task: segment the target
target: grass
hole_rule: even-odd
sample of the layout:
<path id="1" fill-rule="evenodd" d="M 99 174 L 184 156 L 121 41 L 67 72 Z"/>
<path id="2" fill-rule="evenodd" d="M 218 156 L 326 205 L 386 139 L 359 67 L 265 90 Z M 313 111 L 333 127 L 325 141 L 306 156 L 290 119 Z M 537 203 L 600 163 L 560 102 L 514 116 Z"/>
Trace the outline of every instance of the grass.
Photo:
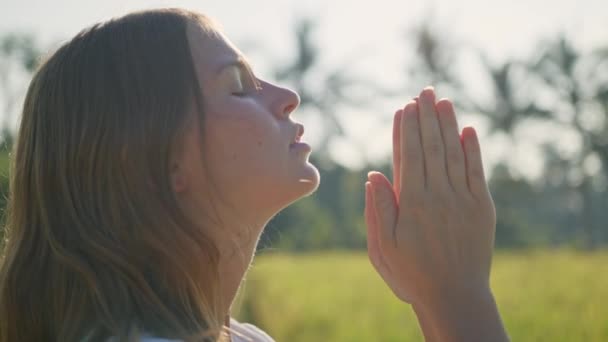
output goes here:
<path id="1" fill-rule="evenodd" d="M 0 144 L 0 178 L 4 178 L 8 177 L 8 152 L 2 149 L 2 147 Z"/>
<path id="2" fill-rule="evenodd" d="M 270 254 L 258 256 L 238 299 L 235 306 L 235 315 L 239 320 L 254 323 L 266 331 L 278 341 L 423 341 L 414 313 L 409 306 L 398 301 L 373 270 L 365 253 L 335 253 L 304 255 Z M 546 251 L 500 252 L 495 255 L 492 277 L 492 286 L 506 327 L 513 341 L 608 341 L 608 252 L 583 253 L 564 250 Z"/>

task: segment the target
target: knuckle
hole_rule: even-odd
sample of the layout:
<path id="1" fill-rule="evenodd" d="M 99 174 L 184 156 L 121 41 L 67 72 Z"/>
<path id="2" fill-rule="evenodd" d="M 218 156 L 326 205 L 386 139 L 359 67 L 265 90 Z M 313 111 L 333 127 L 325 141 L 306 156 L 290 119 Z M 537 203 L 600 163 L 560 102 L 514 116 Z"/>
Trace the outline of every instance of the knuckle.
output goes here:
<path id="1" fill-rule="evenodd" d="M 434 157 L 442 155 L 443 151 L 443 146 L 438 140 L 434 139 L 428 144 L 427 151 L 430 156 L 434 156 Z"/>
<path id="2" fill-rule="evenodd" d="M 451 199 L 442 192 L 443 193 L 434 193 L 430 198 L 428 201 L 430 202 L 429 205 L 432 205 L 434 208 L 441 209 L 449 208 L 450 207 L 452 203 Z"/>
<path id="3" fill-rule="evenodd" d="M 447 159 L 450 164 L 457 165 L 461 165 L 464 161 L 461 154 L 456 151 L 451 151 L 447 153 Z"/>

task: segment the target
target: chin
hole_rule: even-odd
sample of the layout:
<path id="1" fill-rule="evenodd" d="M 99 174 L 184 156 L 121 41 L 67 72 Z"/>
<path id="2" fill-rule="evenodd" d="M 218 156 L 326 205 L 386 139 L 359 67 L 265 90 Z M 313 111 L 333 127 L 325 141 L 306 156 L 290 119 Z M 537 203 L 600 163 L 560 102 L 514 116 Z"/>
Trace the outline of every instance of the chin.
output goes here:
<path id="1" fill-rule="evenodd" d="M 303 192 L 302 197 L 310 195 L 316 191 L 320 183 L 320 175 L 318 170 L 312 163 L 307 163 L 307 167 L 301 171 L 297 180 L 298 184 Z"/>
<path id="2" fill-rule="evenodd" d="M 320 183 L 320 176 L 318 171 L 315 167 L 311 165 L 311 168 L 304 173 L 299 174 L 298 177 L 289 182 L 289 184 L 284 186 L 285 189 L 289 189 L 289 191 L 283 195 L 284 201 L 282 201 L 281 210 L 303 198 L 311 195 L 317 190 Z"/>

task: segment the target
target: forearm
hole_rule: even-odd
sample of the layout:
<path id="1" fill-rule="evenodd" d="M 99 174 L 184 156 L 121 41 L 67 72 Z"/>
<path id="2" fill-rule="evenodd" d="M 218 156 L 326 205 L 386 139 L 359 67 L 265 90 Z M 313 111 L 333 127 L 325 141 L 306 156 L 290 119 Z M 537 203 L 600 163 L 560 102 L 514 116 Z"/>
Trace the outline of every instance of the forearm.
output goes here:
<path id="1" fill-rule="evenodd" d="M 432 340 L 442 341 L 457 342 L 465 341 L 469 342 L 502 341 L 510 341 L 504 328 L 492 292 L 488 291 L 477 292 L 470 295 L 456 295 L 428 303 L 424 307 L 425 328 L 432 336 Z M 424 331 L 425 337 L 428 342 L 427 331 Z"/>

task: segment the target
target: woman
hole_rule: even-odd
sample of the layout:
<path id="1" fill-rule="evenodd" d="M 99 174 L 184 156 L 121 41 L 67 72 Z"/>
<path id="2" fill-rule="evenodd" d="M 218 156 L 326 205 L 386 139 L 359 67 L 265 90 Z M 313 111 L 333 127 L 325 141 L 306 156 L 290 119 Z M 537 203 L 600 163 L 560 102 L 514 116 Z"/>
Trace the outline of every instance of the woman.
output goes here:
<path id="1" fill-rule="evenodd" d="M 299 104 L 298 94 L 256 78 L 243 55 L 205 15 L 177 9 L 161 9 L 134 13 L 88 28 L 63 45 L 42 64 L 29 85 L 14 153 L 6 231 L 7 237 L 0 273 L 0 341 L 166 341 L 170 339 L 188 341 L 271 341 L 270 337 L 254 326 L 239 323 L 230 318 L 230 306 L 253 257 L 258 239 L 266 223 L 284 207 L 315 191 L 320 181 L 317 169 L 307 161 L 311 147 L 299 141 L 305 129 L 290 117 Z M 435 104 L 433 89 L 427 89 L 395 115 L 394 148 L 395 177 L 392 185 L 381 173 L 373 172 L 365 184 L 370 260 L 397 297 L 414 305 L 427 340 L 506 340 L 488 283 L 495 220 L 493 204 L 485 183 L 477 140 L 471 128 L 463 130 L 461 145 L 452 106 L 446 99 Z"/>

